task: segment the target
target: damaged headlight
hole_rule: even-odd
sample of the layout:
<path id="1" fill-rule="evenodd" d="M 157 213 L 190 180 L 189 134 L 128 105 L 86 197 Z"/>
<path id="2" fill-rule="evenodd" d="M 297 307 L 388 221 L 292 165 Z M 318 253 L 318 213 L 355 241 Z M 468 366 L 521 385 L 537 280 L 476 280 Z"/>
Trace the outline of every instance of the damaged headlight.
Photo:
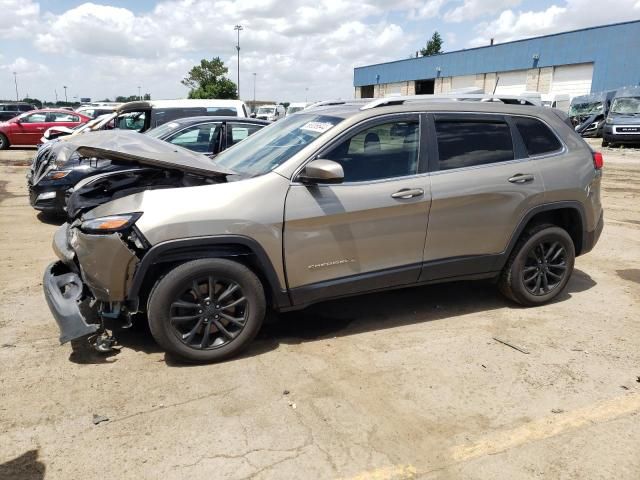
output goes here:
<path id="1" fill-rule="evenodd" d="M 133 213 L 101 217 L 89 220 L 83 221 L 80 228 L 83 232 L 88 233 L 104 234 L 117 232 L 125 230 L 130 227 L 139 219 L 142 214 L 140 211 Z"/>

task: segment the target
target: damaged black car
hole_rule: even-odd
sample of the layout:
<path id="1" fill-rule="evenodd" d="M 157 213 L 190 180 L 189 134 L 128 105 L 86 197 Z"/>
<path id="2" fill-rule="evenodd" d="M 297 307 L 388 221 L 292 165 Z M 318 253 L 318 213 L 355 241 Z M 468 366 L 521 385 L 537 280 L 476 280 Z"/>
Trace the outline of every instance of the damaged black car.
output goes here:
<path id="1" fill-rule="evenodd" d="M 63 140 L 46 144 L 39 149 L 27 175 L 30 203 L 34 209 L 56 215 L 64 215 L 67 209 L 68 198 L 75 185 L 83 179 L 104 173 L 110 173 L 131 169 L 131 165 L 98 156 L 89 157 L 78 152 L 76 143 L 71 136 Z M 131 131 L 126 137 L 135 150 L 135 143 L 144 138 L 155 138 L 212 158 L 219 153 L 243 140 L 271 122 L 248 118 L 203 116 L 179 119 L 149 130 L 143 134 Z M 121 138 L 122 129 L 104 132 L 93 132 L 86 135 L 117 135 L 113 138 Z"/>

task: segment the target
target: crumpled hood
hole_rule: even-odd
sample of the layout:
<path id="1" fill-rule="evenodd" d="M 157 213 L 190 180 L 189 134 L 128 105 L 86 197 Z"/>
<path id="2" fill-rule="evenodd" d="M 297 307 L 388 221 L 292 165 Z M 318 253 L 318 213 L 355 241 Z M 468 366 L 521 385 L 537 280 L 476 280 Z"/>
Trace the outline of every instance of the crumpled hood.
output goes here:
<path id="1" fill-rule="evenodd" d="M 123 163 L 131 163 L 183 171 L 209 177 L 224 176 L 235 173 L 216 164 L 205 156 L 155 138 L 136 132 L 121 130 L 89 132 L 85 134 L 67 137 L 60 148 L 67 156 L 70 151 L 77 151 L 81 156 L 106 159 Z"/>

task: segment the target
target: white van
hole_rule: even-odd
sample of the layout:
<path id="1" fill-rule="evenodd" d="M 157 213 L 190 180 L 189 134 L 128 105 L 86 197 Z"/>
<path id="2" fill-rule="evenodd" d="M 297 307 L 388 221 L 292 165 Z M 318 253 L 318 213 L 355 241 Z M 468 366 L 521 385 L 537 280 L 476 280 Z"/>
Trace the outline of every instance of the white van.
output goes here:
<path id="1" fill-rule="evenodd" d="M 256 113 L 256 118 L 271 121 L 275 121 L 279 119 L 284 118 L 285 114 L 285 109 L 283 105 L 274 105 L 264 105 L 259 107 Z"/>

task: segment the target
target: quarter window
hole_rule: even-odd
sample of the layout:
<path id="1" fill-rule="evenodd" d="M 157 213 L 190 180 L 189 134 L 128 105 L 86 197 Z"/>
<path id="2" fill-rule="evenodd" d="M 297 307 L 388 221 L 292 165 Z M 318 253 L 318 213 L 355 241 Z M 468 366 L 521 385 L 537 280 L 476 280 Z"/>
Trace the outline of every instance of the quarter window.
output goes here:
<path id="1" fill-rule="evenodd" d="M 439 157 L 439 169 L 444 170 L 474 166 L 512 160 L 514 159 L 514 150 L 508 123 L 499 121 L 436 120 L 435 124 Z"/>
<path id="2" fill-rule="evenodd" d="M 418 167 L 419 125 L 417 121 L 399 121 L 376 125 L 359 133 L 340 144 L 323 157 L 337 162 L 342 165 L 345 174 L 344 181 L 349 182 L 367 181 L 413 175 L 417 173 Z"/>
<path id="3" fill-rule="evenodd" d="M 538 120 L 533 118 L 515 117 L 514 119 L 518 129 L 526 147 L 529 156 L 539 155 L 560 150 L 563 147 L 558 139 L 545 124 Z"/>

